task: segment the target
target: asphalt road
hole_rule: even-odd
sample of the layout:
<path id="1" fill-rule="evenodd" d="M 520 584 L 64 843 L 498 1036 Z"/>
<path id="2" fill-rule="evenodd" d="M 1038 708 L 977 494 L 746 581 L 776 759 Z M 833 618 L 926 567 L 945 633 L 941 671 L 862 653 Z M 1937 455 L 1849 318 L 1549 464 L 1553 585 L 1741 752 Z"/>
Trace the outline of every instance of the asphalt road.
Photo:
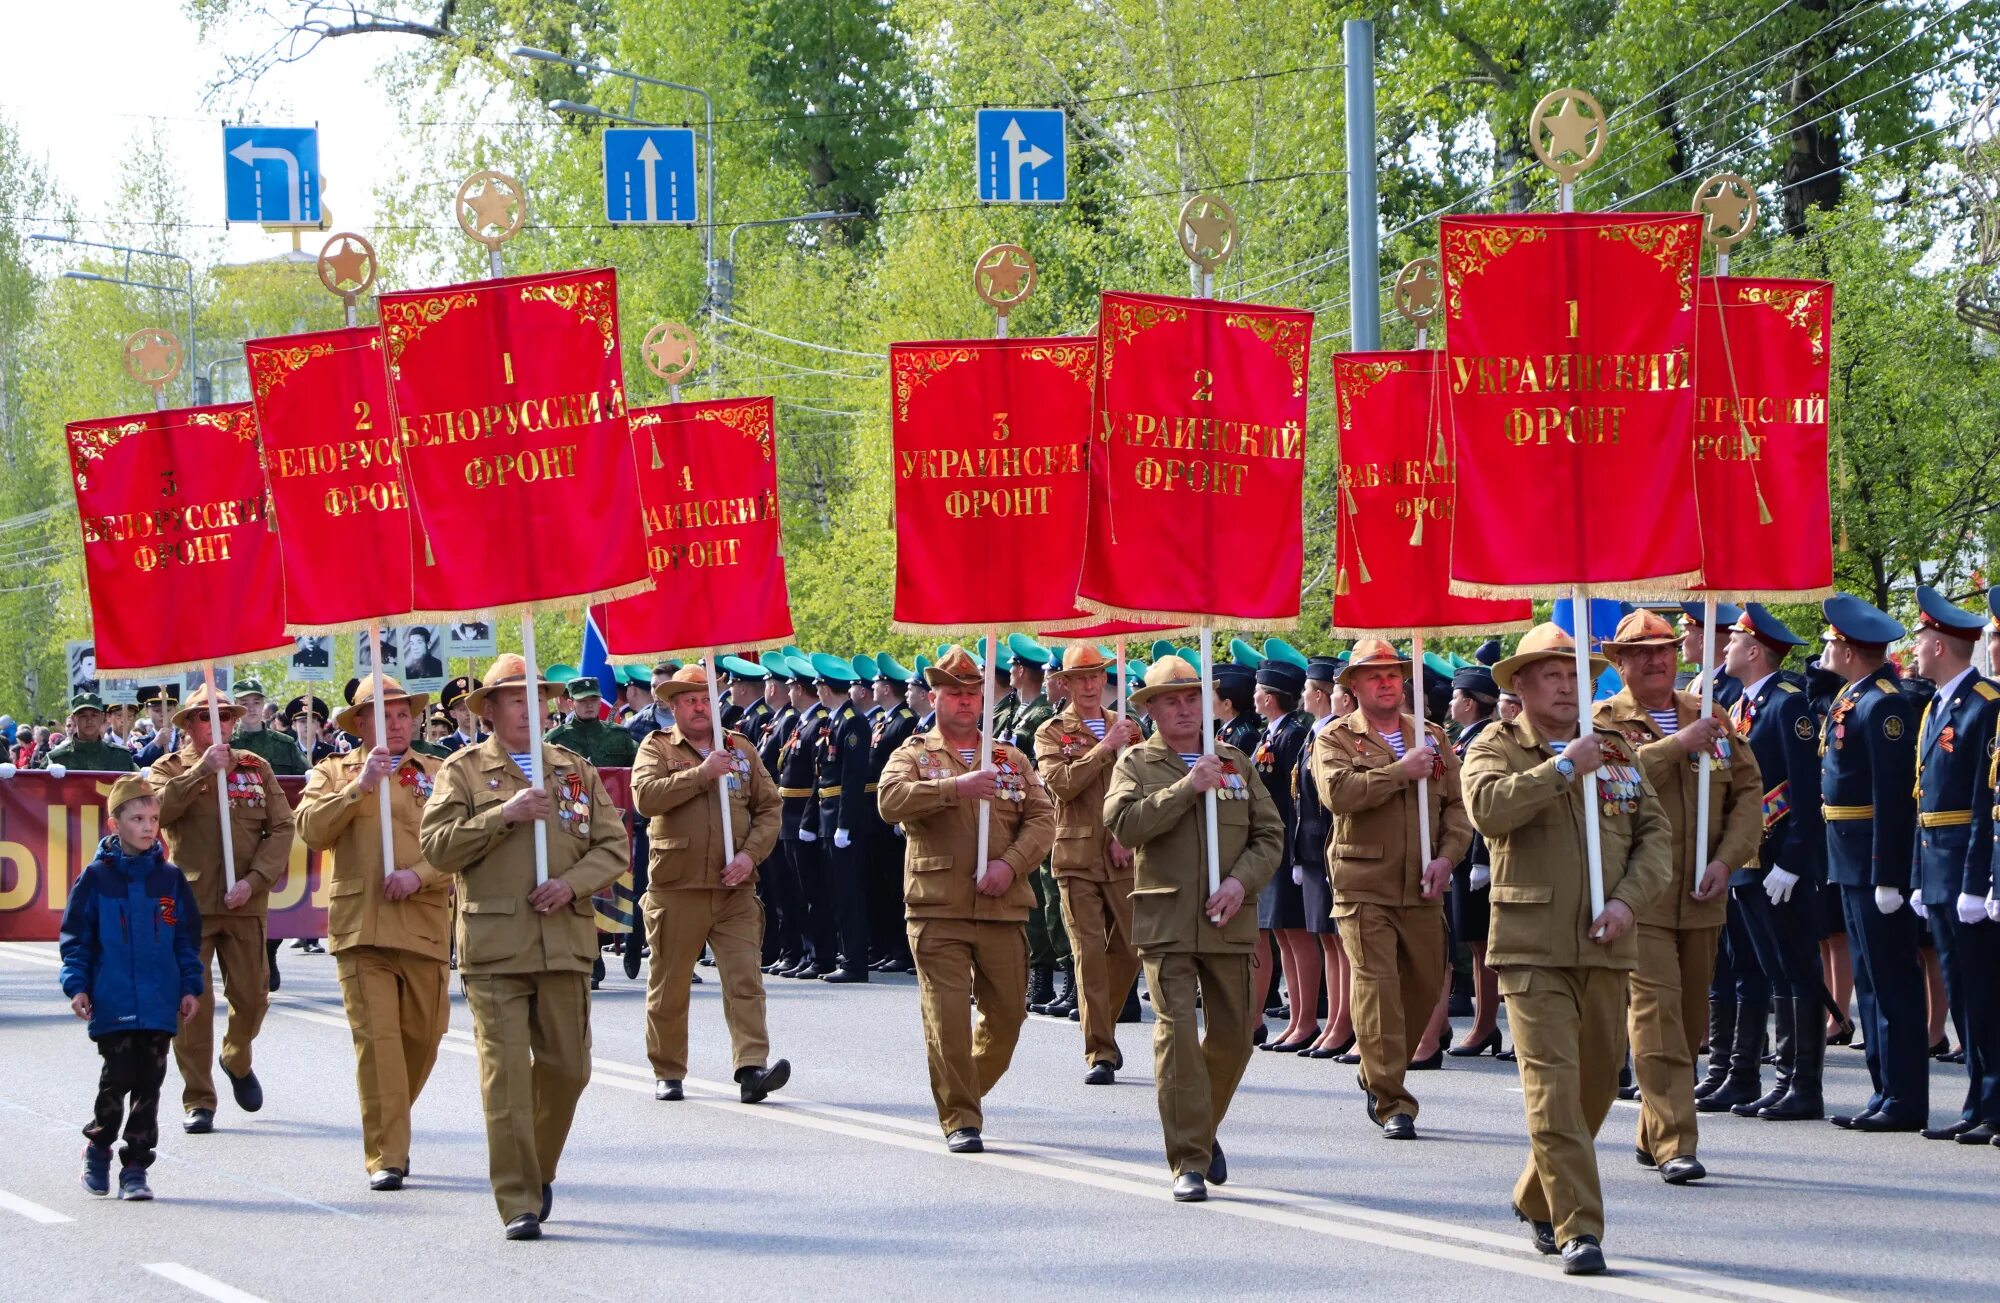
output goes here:
<path id="1" fill-rule="evenodd" d="M 540 1243 L 505 1243 L 489 1190 L 469 1015 L 457 997 L 443 1055 L 415 1114 L 412 1183 L 400 1194 L 366 1189 L 349 1039 L 330 958 L 283 951 L 284 984 L 256 1047 L 267 1107 L 248 1117 L 225 1101 L 212 1136 L 179 1132 L 177 1075 L 170 1068 L 150 1206 L 89 1197 L 77 1182 L 98 1059 L 57 991 L 54 946 L 0 944 L 0 1298 L 30 1300 L 378 1300 L 434 1297 L 643 1300 L 744 1296 L 775 1299 L 1308 1298 L 1536 1300 L 1554 1297 L 1991 1300 L 2000 1296 L 2000 1150 L 1726 1117 L 1705 1120 L 1701 1154 L 1713 1176 L 1699 1186 L 1670 1189 L 1632 1160 L 1633 1104 L 1616 1107 L 1599 1141 L 1613 1275 L 1577 1282 L 1531 1250 L 1507 1203 L 1527 1148 L 1514 1066 L 1487 1058 L 1412 1077 L 1424 1106 L 1419 1143 L 1389 1144 L 1366 1122 L 1350 1067 L 1257 1053 L 1223 1131 L 1233 1179 L 1201 1206 L 1170 1202 L 1143 1027 L 1120 1029 L 1129 1065 L 1114 1088 L 1086 1088 L 1076 1024 L 1031 1017 L 1012 1069 L 987 1102 L 986 1155 L 948 1155 L 930 1103 L 912 978 L 842 988 L 770 978 L 772 1043 L 795 1067 L 792 1085 L 759 1107 L 736 1102 L 714 975 L 695 991 L 688 1100 L 655 1103 L 643 1050 L 643 986 L 615 972 L 594 1002 L 595 1069 L 562 1164 L 553 1219 Z M 1860 1054 L 1829 1050 L 1829 1108 L 1853 1107 L 1867 1092 Z M 1933 1068 L 1934 1118 L 1957 1109 L 1964 1070 Z"/>

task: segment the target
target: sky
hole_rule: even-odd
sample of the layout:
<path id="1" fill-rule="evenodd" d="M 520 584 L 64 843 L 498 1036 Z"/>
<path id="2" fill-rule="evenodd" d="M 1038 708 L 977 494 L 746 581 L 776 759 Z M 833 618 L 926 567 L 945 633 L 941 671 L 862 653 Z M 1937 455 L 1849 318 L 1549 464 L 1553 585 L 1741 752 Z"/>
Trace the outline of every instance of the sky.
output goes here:
<path id="1" fill-rule="evenodd" d="M 41 161 L 84 218 L 106 217 L 117 192 L 122 157 L 148 142 L 153 119 L 163 125 L 173 167 L 184 180 L 192 221 L 220 228 L 224 218 L 222 122 L 239 118 L 241 95 L 203 107 L 203 93 L 224 67 L 215 43 L 205 43 L 176 0 L 0 0 L 6 38 L 0 42 L 0 112 L 19 129 L 29 154 Z M 323 42 L 307 59 L 275 69 L 260 82 L 250 120 L 275 125 L 319 125 L 325 200 L 336 229 L 370 229 L 376 217 L 372 175 L 402 144 L 397 112 L 372 77 L 410 39 L 371 35 Z M 290 249 L 290 236 L 238 225 L 228 230 L 223 257 L 232 263 L 269 257 Z M 144 246 L 146 229 L 85 227 L 81 237 Z M 272 28 L 265 19 L 232 32 L 229 46 L 241 52 Z M 323 239 L 307 233 L 304 247 L 315 254 Z"/>

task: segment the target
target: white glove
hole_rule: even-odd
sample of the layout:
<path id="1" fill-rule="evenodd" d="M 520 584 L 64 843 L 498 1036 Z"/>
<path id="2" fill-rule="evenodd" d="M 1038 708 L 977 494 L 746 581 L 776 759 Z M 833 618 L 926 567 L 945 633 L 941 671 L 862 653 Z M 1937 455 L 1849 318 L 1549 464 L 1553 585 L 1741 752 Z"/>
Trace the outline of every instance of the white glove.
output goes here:
<path id="1" fill-rule="evenodd" d="M 907 836 L 904 826 L 899 823 L 893 826 L 895 833 L 902 838 Z"/>
<path id="2" fill-rule="evenodd" d="M 799 840 L 803 842 L 813 842 L 817 840 L 817 834 L 808 829 L 801 828 L 799 832 Z"/>
<path id="3" fill-rule="evenodd" d="M 1764 883 L 1764 889 L 1772 905 L 1781 905 L 1789 900 L 1799 880 L 1798 876 L 1774 865 L 1767 873 Z"/>
<path id="4" fill-rule="evenodd" d="M 1996 887 L 1994 891 L 1990 891 L 1985 901 L 1984 908 L 1989 921 L 2000 922 L 2000 893 L 2000 887 Z"/>
<path id="5" fill-rule="evenodd" d="M 1489 865 L 1481 864 L 1473 864 L 1470 869 L 1470 886 L 1472 890 L 1481 890 L 1489 887 L 1491 880 L 1491 869 Z"/>
<path id="6" fill-rule="evenodd" d="M 1969 925 L 1986 922 L 1986 904 L 1984 899 L 1975 895 L 1960 893 L 1957 899 L 1957 915 L 1961 924 Z"/>
<path id="7" fill-rule="evenodd" d="M 58 763 L 52 763 L 46 766 L 46 772 L 53 778 L 60 779 L 66 776 L 66 767 Z"/>
<path id="8" fill-rule="evenodd" d="M 1897 888 L 1877 886 L 1874 890 L 1874 903 L 1880 914 L 1889 915 L 1898 911 L 1905 902 L 1904 893 Z"/>
<path id="9" fill-rule="evenodd" d="M 1912 891 L 1909 902 L 1911 909 L 1920 919 L 1928 921 L 1929 911 L 1924 901 L 1921 890 Z M 1877 903 L 1879 909 L 1881 899 L 1880 888 L 1877 892 Z M 1894 910 L 1882 910 L 1887 913 Z"/>
<path id="10" fill-rule="evenodd" d="M 834 846 L 839 849 L 847 849 L 850 845 L 850 838 L 849 831 L 844 828 L 837 828 L 833 840 Z"/>
<path id="11" fill-rule="evenodd" d="M 1295 865 L 1291 869 L 1291 878 L 1294 884 L 1302 886 L 1305 880 L 1305 872 L 1303 866 Z"/>
<path id="12" fill-rule="evenodd" d="M 17 767 L 11 763 L 0 763 L 0 780 L 10 779 L 16 775 L 17 771 Z"/>

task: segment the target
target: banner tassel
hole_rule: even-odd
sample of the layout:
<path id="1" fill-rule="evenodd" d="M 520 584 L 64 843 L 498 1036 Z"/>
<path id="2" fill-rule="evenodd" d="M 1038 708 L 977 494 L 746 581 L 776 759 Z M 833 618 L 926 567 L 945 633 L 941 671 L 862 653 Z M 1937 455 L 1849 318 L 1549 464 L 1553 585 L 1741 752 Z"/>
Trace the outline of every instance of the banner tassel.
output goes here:
<path id="1" fill-rule="evenodd" d="M 1355 554 L 1356 562 L 1359 572 L 1359 582 L 1363 584 L 1372 583 L 1372 577 L 1366 565 L 1365 559 L 1357 546 Z"/>
<path id="2" fill-rule="evenodd" d="M 1336 596 L 1344 597 L 1352 594 L 1346 566 L 1342 564 L 1337 571 L 1334 591 Z"/>
<path id="3" fill-rule="evenodd" d="M 1416 501 L 1416 509 L 1413 514 L 1415 523 L 1409 541 L 1410 547 L 1419 547 L 1423 545 L 1424 527 L 1424 502 L 1421 498 Z"/>
<path id="4" fill-rule="evenodd" d="M 1435 447 L 1432 458 L 1432 464 L 1441 467 L 1450 464 L 1443 431 L 1440 424 L 1436 432 Z"/>
<path id="5" fill-rule="evenodd" d="M 1758 507 L 1760 525 L 1771 525 L 1774 519 L 1761 490 L 1761 485 L 1753 480 L 1753 485 Z"/>
<path id="6" fill-rule="evenodd" d="M 657 444 L 657 437 L 649 432 L 649 440 L 651 447 L 651 470 L 660 470 L 666 467 Z"/>

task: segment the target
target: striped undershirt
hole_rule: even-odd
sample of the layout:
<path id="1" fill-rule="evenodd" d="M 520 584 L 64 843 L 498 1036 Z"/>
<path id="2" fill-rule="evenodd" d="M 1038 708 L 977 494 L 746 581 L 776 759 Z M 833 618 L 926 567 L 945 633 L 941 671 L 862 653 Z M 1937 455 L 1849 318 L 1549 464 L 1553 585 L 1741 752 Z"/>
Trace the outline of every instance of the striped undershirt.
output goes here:
<path id="1" fill-rule="evenodd" d="M 1201 758 L 1202 753 L 1197 752 L 1195 753 L 1179 753 L 1182 760 L 1191 768 Z"/>
<path id="2" fill-rule="evenodd" d="M 963 762 L 969 766 L 975 764 L 976 748 L 959 748 L 958 752 Z"/>
<path id="3" fill-rule="evenodd" d="M 1646 711 L 1663 735 L 1670 736 L 1676 733 L 1678 729 L 1677 709 L 1672 707 L 1662 710 L 1650 710 Z"/>
<path id="4" fill-rule="evenodd" d="M 1106 722 L 1104 718 L 1098 717 L 1085 720 L 1085 725 L 1096 738 L 1101 741 L 1104 737 L 1106 732 Z"/>
<path id="5" fill-rule="evenodd" d="M 510 757 L 524 776 L 531 776 L 531 753 L 522 753 L 510 753 Z"/>
<path id="6" fill-rule="evenodd" d="M 1391 731 L 1383 732 L 1379 735 L 1399 760 L 1407 753 L 1401 729 Z"/>

